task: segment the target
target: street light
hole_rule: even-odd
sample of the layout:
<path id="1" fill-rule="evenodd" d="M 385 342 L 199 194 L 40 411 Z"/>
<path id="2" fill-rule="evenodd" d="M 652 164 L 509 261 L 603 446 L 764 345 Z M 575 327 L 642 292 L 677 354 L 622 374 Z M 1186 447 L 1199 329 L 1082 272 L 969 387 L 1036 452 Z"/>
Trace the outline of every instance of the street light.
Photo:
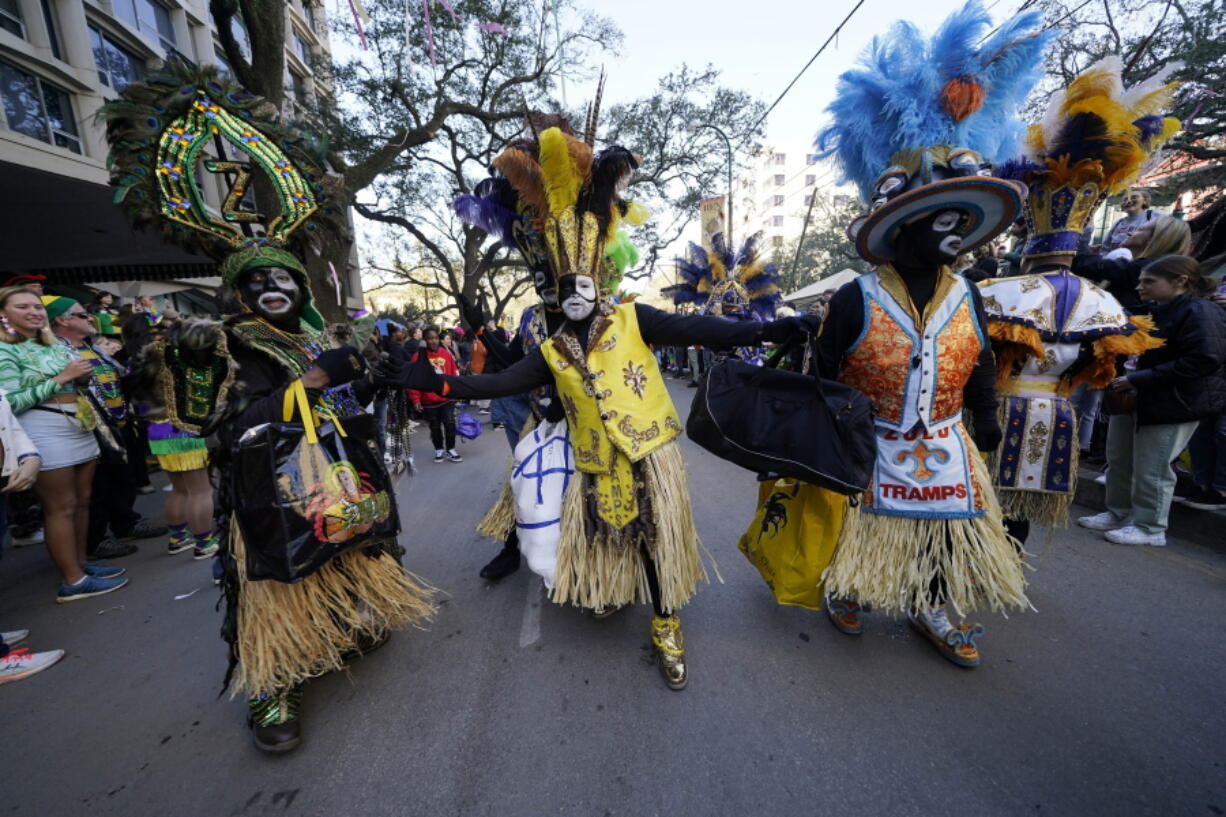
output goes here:
<path id="1" fill-rule="evenodd" d="M 692 135 L 705 128 L 713 130 L 723 139 L 727 152 L 727 223 L 725 227 L 725 245 L 730 249 L 734 246 L 732 238 L 733 214 L 733 150 L 729 137 L 717 126 L 697 120 L 692 120 L 685 126 Z"/>

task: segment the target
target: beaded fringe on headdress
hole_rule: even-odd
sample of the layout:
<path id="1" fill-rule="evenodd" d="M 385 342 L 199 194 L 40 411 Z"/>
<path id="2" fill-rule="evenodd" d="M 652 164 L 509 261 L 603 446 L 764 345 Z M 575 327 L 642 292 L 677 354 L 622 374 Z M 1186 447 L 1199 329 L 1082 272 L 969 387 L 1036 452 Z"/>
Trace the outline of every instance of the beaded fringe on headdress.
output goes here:
<path id="1" fill-rule="evenodd" d="M 966 519 L 930 519 L 865 513 L 860 507 L 848 508 L 833 562 L 823 575 L 828 597 L 853 599 L 886 612 L 908 612 L 932 609 L 931 586 L 934 576 L 943 576 L 945 598 L 959 616 L 980 608 L 1003 613 L 1008 608 L 1026 609 L 1032 607 L 1026 597 L 1023 556 L 1020 546 L 1003 528 L 1000 508 L 984 467 L 972 467 L 972 477 L 985 506 L 983 516 Z"/>
<path id="2" fill-rule="evenodd" d="M 239 584 L 237 639 L 238 661 L 231 684 L 231 697 L 271 693 L 345 667 L 344 654 L 358 649 L 357 637 L 363 634 L 382 639 L 390 630 L 424 626 L 435 614 L 434 589 L 419 581 L 386 552 L 374 557 L 355 549 L 334 558 L 301 582 L 291 584 L 274 581 L 247 581 L 245 546 L 237 523 L 230 524 L 230 552 L 237 565 Z"/>
<path id="3" fill-rule="evenodd" d="M 674 442 L 657 449 L 634 465 L 641 478 L 646 507 L 640 504 L 642 521 L 650 520 L 650 536 L 622 536 L 602 523 L 591 525 L 588 498 L 600 476 L 576 471 L 563 500 L 562 525 L 552 601 L 591 609 L 651 601 L 644 561 L 644 549 L 654 561 L 660 584 L 661 604 L 666 611 L 676 611 L 693 596 L 699 580 L 709 580 L 700 552 L 701 544 L 693 518 L 685 466 L 679 447 Z"/>

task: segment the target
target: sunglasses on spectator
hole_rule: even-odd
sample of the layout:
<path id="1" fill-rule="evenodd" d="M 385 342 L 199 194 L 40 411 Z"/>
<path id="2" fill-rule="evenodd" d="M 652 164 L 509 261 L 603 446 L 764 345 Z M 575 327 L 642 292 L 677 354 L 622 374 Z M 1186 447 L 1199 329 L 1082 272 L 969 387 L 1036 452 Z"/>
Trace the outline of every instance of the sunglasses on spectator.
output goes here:
<path id="1" fill-rule="evenodd" d="M 89 318 L 89 314 L 86 312 L 68 312 L 65 317 L 74 318 Z"/>

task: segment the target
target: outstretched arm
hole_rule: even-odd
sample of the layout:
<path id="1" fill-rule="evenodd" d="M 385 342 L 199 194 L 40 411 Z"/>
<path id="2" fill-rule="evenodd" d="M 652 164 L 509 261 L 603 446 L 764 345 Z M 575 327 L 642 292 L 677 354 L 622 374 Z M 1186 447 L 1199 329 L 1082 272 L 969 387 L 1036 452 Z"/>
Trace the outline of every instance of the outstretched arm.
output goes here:
<path id="1" fill-rule="evenodd" d="M 428 362 L 417 361 L 407 366 L 403 386 L 420 391 L 437 393 L 449 398 L 464 399 L 480 399 L 495 398 L 524 393 L 553 382 L 552 373 L 540 350 L 536 349 L 513 366 L 497 374 L 460 376 L 436 374 Z"/>
<path id="2" fill-rule="evenodd" d="M 804 332 L 815 332 L 820 325 L 820 319 L 812 316 L 785 318 L 763 323 L 758 321 L 734 321 L 712 316 L 686 316 L 667 313 L 645 304 L 635 303 L 634 307 L 642 336 L 649 344 L 671 346 L 699 345 L 719 349 L 728 349 L 740 346 L 754 346 L 764 341 L 780 343 Z"/>

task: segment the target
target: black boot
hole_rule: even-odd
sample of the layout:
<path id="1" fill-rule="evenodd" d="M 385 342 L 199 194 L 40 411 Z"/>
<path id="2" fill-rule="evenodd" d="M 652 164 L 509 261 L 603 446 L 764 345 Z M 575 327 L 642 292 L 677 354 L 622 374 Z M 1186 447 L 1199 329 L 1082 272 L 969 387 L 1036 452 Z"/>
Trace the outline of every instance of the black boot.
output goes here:
<path id="1" fill-rule="evenodd" d="M 505 541 L 503 548 L 497 556 L 481 569 L 479 577 L 491 581 L 498 581 L 512 574 L 519 569 L 521 561 L 517 532 L 514 528 Z"/>
<path id="2" fill-rule="evenodd" d="M 254 743 L 260 750 L 269 753 L 286 753 L 296 748 L 301 740 L 301 720 L 300 713 L 302 693 L 302 686 L 298 685 L 275 693 L 248 699 L 249 713 L 248 723 L 252 730 Z"/>

